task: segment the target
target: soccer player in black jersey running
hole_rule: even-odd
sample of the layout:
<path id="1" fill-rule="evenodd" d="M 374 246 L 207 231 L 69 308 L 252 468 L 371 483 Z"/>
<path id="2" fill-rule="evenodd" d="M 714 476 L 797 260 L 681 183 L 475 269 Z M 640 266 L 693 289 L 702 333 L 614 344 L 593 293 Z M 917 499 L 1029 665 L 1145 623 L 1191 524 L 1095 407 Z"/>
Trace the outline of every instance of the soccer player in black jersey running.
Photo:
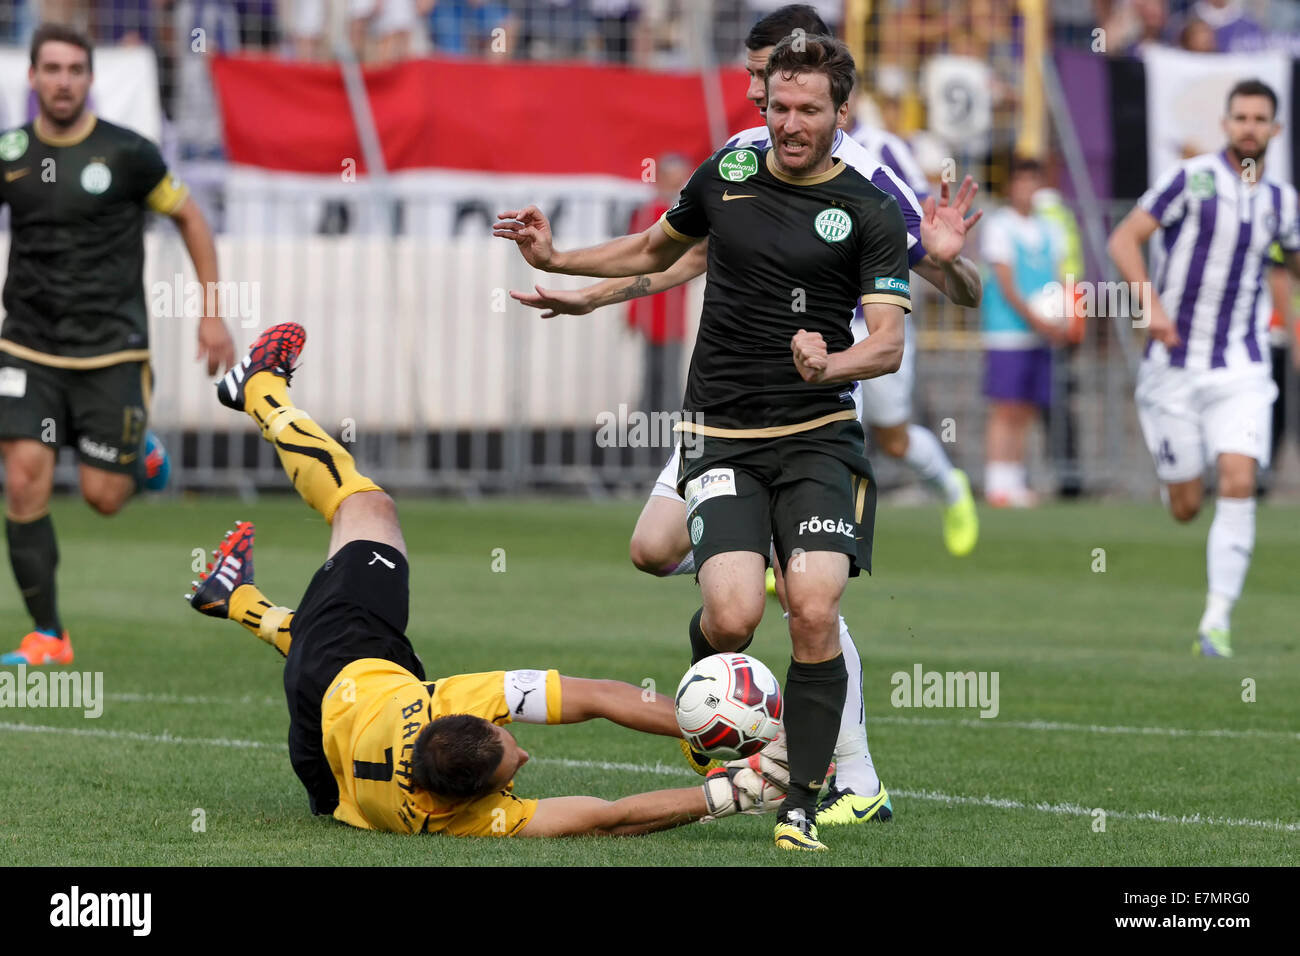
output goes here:
<path id="1" fill-rule="evenodd" d="M 16 650 L 0 656 L 0 664 L 71 664 L 74 652 L 57 610 L 55 583 L 58 550 L 49 509 L 58 446 L 74 445 L 79 453 L 81 494 L 96 511 L 109 516 L 122 508 L 141 484 L 155 488 L 155 477 L 165 482 L 161 445 L 146 436 L 151 378 L 148 319 L 143 281 L 145 220 L 150 209 L 175 221 L 204 289 L 216 289 L 217 258 L 212 236 L 197 203 L 169 171 L 155 145 L 138 134 L 100 119 L 85 108 L 93 76 L 91 46 L 84 36 L 65 26 L 47 23 L 33 34 L 29 79 L 40 109 L 34 121 L 0 134 L 0 204 L 9 205 L 11 240 L 3 298 L 5 316 L 0 338 L 0 449 L 5 469 L 6 535 L 13 571 L 34 625 Z M 216 314 L 205 314 L 198 326 L 198 355 L 211 375 L 235 362 L 234 342 Z"/>
<path id="2" fill-rule="evenodd" d="M 835 130 L 846 118 L 855 65 L 845 45 L 828 36 L 794 35 L 773 49 L 765 73 L 771 148 L 722 149 L 696 170 L 673 208 L 647 231 L 574 252 L 555 251 L 544 219 L 534 207 L 503 213 L 493 235 L 514 240 L 530 265 L 547 271 L 598 277 L 630 276 L 664 271 L 693 244 L 708 237 L 708 279 L 680 428 L 691 447 L 679 475 L 704 603 L 689 624 L 693 660 L 748 646 L 765 606 L 764 571 L 771 543 L 786 575 L 792 655 L 784 692 L 791 781 L 774 836 L 782 849 L 824 850 L 813 821 L 817 796 L 835 743 L 848 680 L 838 641 L 838 607 L 847 579 L 869 567 L 876 492 L 852 398 L 851 382 L 896 371 L 902 358 L 904 311 L 910 308 L 906 228 L 896 200 L 830 153 Z M 854 346 L 848 320 L 856 302 L 861 301 L 871 336 Z"/>

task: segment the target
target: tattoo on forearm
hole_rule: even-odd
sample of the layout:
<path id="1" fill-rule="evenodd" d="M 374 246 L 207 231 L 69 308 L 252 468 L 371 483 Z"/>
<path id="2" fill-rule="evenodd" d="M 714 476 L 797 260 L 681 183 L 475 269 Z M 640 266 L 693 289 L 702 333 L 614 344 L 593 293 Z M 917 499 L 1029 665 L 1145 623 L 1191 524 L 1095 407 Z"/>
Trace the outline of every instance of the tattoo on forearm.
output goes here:
<path id="1" fill-rule="evenodd" d="M 649 275 L 642 275 L 635 278 L 633 282 L 612 294 L 611 302 L 620 302 L 647 295 L 651 284 Z"/>

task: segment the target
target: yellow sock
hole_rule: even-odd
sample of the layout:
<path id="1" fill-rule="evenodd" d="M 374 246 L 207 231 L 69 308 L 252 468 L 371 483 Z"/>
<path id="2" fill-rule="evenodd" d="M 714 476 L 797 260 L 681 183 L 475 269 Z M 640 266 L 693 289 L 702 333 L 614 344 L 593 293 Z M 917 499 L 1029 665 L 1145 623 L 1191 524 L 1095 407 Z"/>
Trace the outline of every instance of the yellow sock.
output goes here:
<path id="1" fill-rule="evenodd" d="M 352 455 L 325 432 L 305 411 L 294 406 L 289 398 L 285 380 L 267 370 L 251 376 L 245 385 L 245 409 L 259 425 L 265 438 L 275 446 L 282 465 L 294 486 L 306 502 L 331 522 L 338 507 L 347 496 L 364 491 L 382 491 L 379 486 L 358 472 Z"/>
<path id="2" fill-rule="evenodd" d="M 290 629 L 294 614 L 294 610 L 280 606 L 273 606 L 254 584 L 245 584 L 236 589 L 230 597 L 229 616 L 260 639 L 274 646 L 282 655 L 287 656 L 292 641 Z"/>

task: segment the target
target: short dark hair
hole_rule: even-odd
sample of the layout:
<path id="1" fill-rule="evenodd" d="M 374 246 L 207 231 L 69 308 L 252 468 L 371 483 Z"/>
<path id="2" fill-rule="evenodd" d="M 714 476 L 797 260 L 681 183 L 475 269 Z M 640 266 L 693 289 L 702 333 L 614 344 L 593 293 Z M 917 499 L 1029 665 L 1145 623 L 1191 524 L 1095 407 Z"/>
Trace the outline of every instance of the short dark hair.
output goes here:
<path id="1" fill-rule="evenodd" d="M 804 34 L 827 35 L 831 32 L 814 7 L 808 4 L 788 4 L 777 9 L 761 18 L 750 30 L 745 41 L 746 48 L 752 51 L 774 46 L 797 29 L 802 30 Z"/>
<path id="2" fill-rule="evenodd" d="M 87 69 L 93 73 L 93 47 L 88 37 L 70 26 L 59 23 L 43 23 L 37 28 L 32 37 L 30 52 L 31 67 L 36 67 L 40 50 L 44 43 L 53 41 L 66 43 L 82 48 L 87 54 Z"/>
<path id="3" fill-rule="evenodd" d="M 493 781 L 504 754 L 504 748 L 491 723 L 479 717 L 465 714 L 457 714 L 434 719 L 417 735 L 412 758 L 412 781 L 417 788 L 439 796 L 457 799 L 472 798 L 484 795 L 493 789 Z"/>
<path id="4" fill-rule="evenodd" d="M 1009 163 L 1008 178 L 1024 173 L 1044 174 L 1045 170 L 1044 164 L 1039 160 L 1033 157 L 1025 155 L 1013 155 Z"/>
<path id="5" fill-rule="evenodd" d="M 778 42 L 767 61 L 765 72 L 765 86 L 777 72 L 785 79 L 804 73 L 823 73 L 828 77 L 832 99 L 836 110 L 847 101 L 856 77 L 855 63 L 847 45 L 831 36 L 825 34 L 800 36 L 788 35 Z"/>
<path id="6" fill-rule="evenodd" d="M 1235 84 L 1229 92 L 1226 102 L 1226 107 L 1230 112 L 1232 99 L 1239 96 L 1262 96 L 1267 98 L 1271 104 L 1273 117 L 1276 118 L 1278 99 L 1276 93 L 1269 85 L 1258 79 L 1246 79 Z"/>

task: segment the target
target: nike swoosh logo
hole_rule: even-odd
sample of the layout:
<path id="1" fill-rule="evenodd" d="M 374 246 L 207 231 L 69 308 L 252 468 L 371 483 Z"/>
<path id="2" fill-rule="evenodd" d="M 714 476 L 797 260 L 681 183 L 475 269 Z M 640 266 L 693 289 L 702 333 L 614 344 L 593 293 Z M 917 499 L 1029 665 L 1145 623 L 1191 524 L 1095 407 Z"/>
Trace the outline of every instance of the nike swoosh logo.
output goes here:
<path id="1" fill-rule="evenodd" d="M 859 819 L 862 819 L 870 815 L 876 811 L 880 804 L 878 803 L 861 812 L 856 809 L 852 809 L 853 814 Z"/>
<path id="2" fill-rule="evenodd" d="M 30 167 L 26 167 L 18 170 L 6 171 L 5 176 L 6 182 L 12 182 L 26 175 L 30 172 Z"/>
<path id="3" fill-rule="evenodd" d="M 200 607 L 200 611 L 206 611 L 219 606 L 224 602 L 221 601 L 213 601 L 215 602 L 210 602 Z"/>
<path id="4" fill-rule="evenodd" d="M 725 190 L 722 198 L 723 202 L 737 199 L 750 198 L 756 198 L 756 194 L 730 194 Z"/>

